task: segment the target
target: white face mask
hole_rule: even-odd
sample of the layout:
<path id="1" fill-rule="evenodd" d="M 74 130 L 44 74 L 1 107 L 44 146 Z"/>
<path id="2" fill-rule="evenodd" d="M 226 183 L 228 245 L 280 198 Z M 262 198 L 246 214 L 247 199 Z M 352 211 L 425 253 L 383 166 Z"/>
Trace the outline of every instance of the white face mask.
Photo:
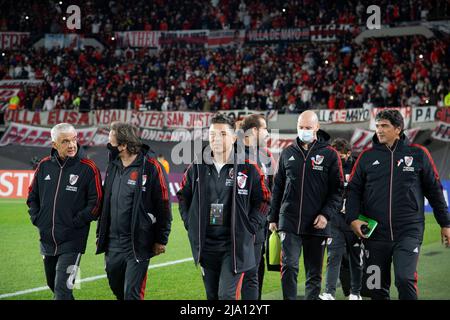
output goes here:
<path id="1" fill-rule="evenodd" d="M 301 141 L 308 144 L 312 142 L 314 139 L 314 132 L 313 130 L 309 130 L 297 129 L 298 133 L 298 136 Z"/>

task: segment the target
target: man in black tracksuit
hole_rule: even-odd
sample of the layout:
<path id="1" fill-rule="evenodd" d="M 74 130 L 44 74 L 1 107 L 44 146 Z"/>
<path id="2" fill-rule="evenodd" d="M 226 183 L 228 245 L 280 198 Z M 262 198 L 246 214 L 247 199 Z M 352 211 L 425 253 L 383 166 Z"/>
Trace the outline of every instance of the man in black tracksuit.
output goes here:
<path id="1" fill-rule="evenodd" d="M 306 277 L 306 286 L 305 299 L 316 300 L 319 295 L 321 286 L 323 257 L 327 237 L 331 236 L 327 221 L 342 207 L 343 174 L 339 154 L 328 143 L 329 135 L 319 129 L 317 115 L 311 111 L 305 111 L 299 116 L 297 128 L 299 137 L 287 148 L 281 153 L 278 168 L 274 184 L 269 227 L 272 230 L 279 230 L 282 248 L 282 271 L 281 280 L 284 299 L 293 300 L 297 298 L 297 279 L 299 267 L 299 258 L 303 246 Z"/>
<path id="2" fill-rule="evenodd" d="M 39 229 L 41 249 L 44 261 L 45 272 L 48 286 L 53 291 L 55 300 L 72 300 L 75 279 L 80 262 L 81 255 L 85 252 L 90 226 L 90 222 L 97 219 L 100 209 L 102 192 L 100 172 L 92 160 L 87 159 L 83 151 L 77 143 L 77 133 L 73 126 L 69 124 L 62 123 L 55 126 L 51 131 L 53 148 L 50 156 L 42 159 L 36 170 L 33 181 L 30 187 L 27 202 L 32 223 Z"/>
<path id="3" fill-rule="evenodd" d="M 345 218 L 345 193 L 343 207 L 333 215 L 330 222 L 331 236 L 328 240 L 327 250 L 328 256 L 327 263 L 326 286 L 325 292 L 318 297 L 323 300 L 334 300 L 335 296 L 337 281 L 340 278 L 343 290 L 349 296 L 349 300 L 361 300 L 362 255 L 361 242 L 360 240 L 346 223 Z M 345 180 L 344 185 L 346 187 L 354 164 L 354 160 L 351 155 L 351 146 L 345 139 L 337 138 L 332 142 L 331 146 L 339 152 L 343 166 Z M 346 260 L 346 268 L 341 267 Z"/>
<path id="4" fill-rule="evenodd" d="M 363 238 L 365 257 L 363 280 L 363 289 L 367 289 L 373 299 L 390 299 L 389 292 L 391 280 L 391 263 L 394 263 L 395 283 L 399 293 L 399 299 L 417 299 L 417 264 L 424 231 L 424 196 L 428 199 L 433 209 L 435 217 L 441 228 L 442 241 L 448 246 L 450 237 L 450 217 L 437 170 L 428 150 L 420 145 L 410 143 L 402 132 L 403 128 L 403 118 L 397 110 L 383 110 L 376 115 L 376 133 L 373 138 L 373 148 L 363 151 L 357 159 L 348 187 L 348 196 L 346 208 L 347 221 L 358 236 Z M 378 225 L 370 237 L 366 238 L 361 231 L 361 226 L 366 223 L 358 219 L 359 213 L 377 221 Z"/>
<path id="5" fill-rule="evenodd" d="M 134 127 L 126 123 L 112 123 L 109 148 L 111 152 L 110 162 L 107 169 L 104 185 L 105 194 L 102 213 L 99 219 L 97 231 L 97 254 L 105 253 L 106 270 L 110 287 L 118 300 L 143 300 L 145 290 L 149 260 L 153 256 L 164 253 L 171 227 L 172 218 L 169 198 L 167 178 L 165 171 L 156 158 L 156 154 L 147 146 L 141 143 L 137 135 Z"/>
<path id="6" fill-rule="evenodd" d="M 223 114 L 217 114 L 212 119 L 209 136 L 210 143 L 189 167 L 185 173 L 180 189 L 177 194 L 179 199 L 180 213 L 187 231 L 195 264 L 201 266 L 203 279 L 208 300 L 226 300 L 239 299 L 241 283 L 245 272 L 252 269 L 256 266 L 254 246 L 255 235 L 266 218 L 271 194 L 265 185 L 263 176 L 256 164 L 237 156 L 233 145 L 235 141 L 234 124 L 233 120 Z"/>
<path id="7" fill-rule="evenodd" d="M 264 175 L 264 180 L 269 190 L 272 190 L 273 182 L 273 178 L 274 162 L 273 157 L 269 150 L 266 148 L 269 135 L 266 121 L 263 115 L 259 114 L 253 114 L 244 118 L 240 127 L 243 132 L 243 136 L 242 140 L 244 144 L 246 158 L 256 163 Z M 257 233 L 255 239 L 255 258 L 257 265 L 252 269 L 245 273 L 241 290 L 243 300 L 261 300 L 262 288 L 265 268 L 264 251 L 264 246 L 267 235 L 268 227 L 267 221 L 264 221 Z"/>

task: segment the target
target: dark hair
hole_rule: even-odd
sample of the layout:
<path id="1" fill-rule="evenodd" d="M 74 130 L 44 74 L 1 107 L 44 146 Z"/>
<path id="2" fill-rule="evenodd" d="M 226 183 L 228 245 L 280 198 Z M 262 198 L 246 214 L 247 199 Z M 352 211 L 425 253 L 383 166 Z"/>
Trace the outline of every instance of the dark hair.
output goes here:
<path id="1" fill-rule="evenodd" d="M 375 121 L 384 120 L 388 120 L 395 127 L 400 128 L 401 132 L 403 131 L 404 127 L 404 121 L 403 117 L 399 111 L 398 110 L 390 109 L 384 109 L 377 113 L 375 120 Z"/>
<path id="2" fill-rule="evenodd" d="M 341 138 L 337 138 L 332 141 L 331 146 L 341 153 L 348 153 L 350 150 L 351 152 L 351 146 L 349 142 L 345 139 Z"/>
<path id="3" fill-rule="evenodd" d="M 127 150 L 132 154 L 136 154 L 140 152 L 142 145 L 142 143 L 139 137 L 138 129 L 134 126 L 128 123 L 120 122 L 112 122 L 111 125 L 111 130 L 115 132 L 116 137 L 118 145 L 127 145 Z"/>
<path id="4" fill-rule="evenodd" d="M 241 129 L 245 132 L 246 132 L 251 129 L 254 128 L 258 129 L 261 128 L 261 120 L 265 120 L 265 118 L 263 115 L 259 114 L 251 114 L 253 115 L 246 116 L 242 121 L 240 128 Z"/>
<path id="5" fill-rule="evenodd" d="M 231 129 L 235 130 L 235 120 L 230 117 L 224 114 L 220 113 L 215 113 L 217 114 L 214 114 L 211 120 L 211 125 L 214 124 L 227 124 Z"/>

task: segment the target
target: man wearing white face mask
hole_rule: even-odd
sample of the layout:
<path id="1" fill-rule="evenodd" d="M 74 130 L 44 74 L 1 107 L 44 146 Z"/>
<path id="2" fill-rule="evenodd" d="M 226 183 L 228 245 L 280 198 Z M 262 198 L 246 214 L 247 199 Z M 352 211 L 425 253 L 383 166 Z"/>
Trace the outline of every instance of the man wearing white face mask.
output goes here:
<path id="1" fill-rule="evenodd" d="M 331 216 L 341 208 L 343 185 L 344 180 L 341 161 L 338 152 L 329 145 L 330 136 L 319 128 L 318 116 L 312 111 L 305 111 L 299 116 L 297 124 L 298 136 L 294 143 L 283 151 L 280 156 L 278 168 L 274 184 L 269 227 L 271 231 L 279 231 L 282 243 L 281 270 L 281 279 L 284 300 L 293 300 L 297 299 L 297 280 L 299 268 L 299 258 L 303 247 L 306 277 L 305 300 L 317 300 L 321 289 L 323 257 L 327 239 L 330 235 L 330 230 L 328 224 Z"/>

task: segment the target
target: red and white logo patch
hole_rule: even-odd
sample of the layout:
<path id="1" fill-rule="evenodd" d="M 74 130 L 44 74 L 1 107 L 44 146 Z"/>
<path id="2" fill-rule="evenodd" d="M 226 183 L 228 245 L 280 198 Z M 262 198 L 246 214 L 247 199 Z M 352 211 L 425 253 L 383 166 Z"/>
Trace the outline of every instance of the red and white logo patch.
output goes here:
<path id="1" fill-rule="evenodd" d="M 69 179 L 70 186 L 71 185 L 77 184 L 76 183 L 79 177 L 78 175 L 70 174 Z"/>
<path id="2" fill-rule="evenodd" d="M 405 156 L 404 158 L 406 166 L 410 167 L 412 165 L 413 161 L 413 157 L 411 156 Z"/>
<path id="3" fill-rule="evenodd" d="M 315 160 L 314 158 L 314 163 L 317 165 L 321 165 L 324 159 L 324 156 L 320 155 L 316 155 Z"/>
<path id="4" fill-rule="evenodd" d="M 245 174 L 241 172 L 239 172 L 237 178 L 237 180 L 239 188 L 243 189 L 245 187 L 248 176 Z"/>

